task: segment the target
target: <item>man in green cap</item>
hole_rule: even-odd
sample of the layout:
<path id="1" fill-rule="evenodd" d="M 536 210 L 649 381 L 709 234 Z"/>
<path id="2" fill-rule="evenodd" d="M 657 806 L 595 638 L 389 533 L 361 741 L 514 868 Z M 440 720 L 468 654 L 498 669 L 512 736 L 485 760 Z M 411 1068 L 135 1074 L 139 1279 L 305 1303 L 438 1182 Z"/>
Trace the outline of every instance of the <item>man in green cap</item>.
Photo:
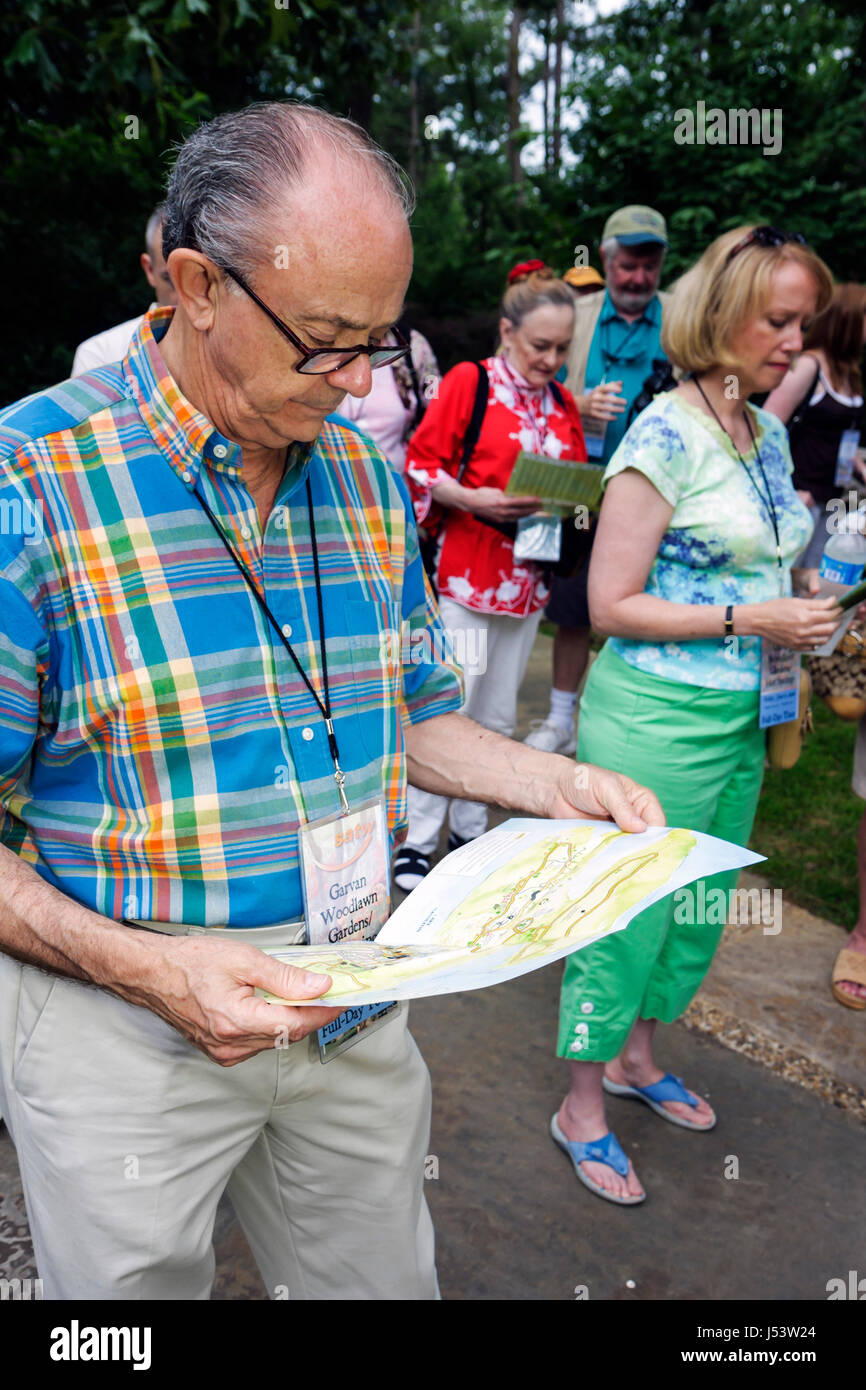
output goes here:
<path id="1" fill-rule="evenodd" d="M 600 249 L 607 291 L 578 299 L 575 304 L 575 327 L 567 361 L 566 385 L 576 398 L 583 424 L 589 461 L 605 467 L 625 434 L 630 407 L 651 372 L 653 360 L 665 357 L 660 345 L 663 306 L 668 297 L 657 289 L 668 241 L 665 220 L 654 208 L 631 204 L 614 212 L 605 223 Z M 530 733 L 524 742 L 537 749 L 571 756 L 575 751 L 574 718 L 579 697 L 577 691 L 587 666 L 590 640 L 590 621 L 587 600 L 587 575 L 593 530 L 583 533 L 582 554 L 574 558 L 583 563 L 576 576 L 554 579 L 546 617 L 557 626 L 553 656 L 553 683 L 550 712 Z"/>

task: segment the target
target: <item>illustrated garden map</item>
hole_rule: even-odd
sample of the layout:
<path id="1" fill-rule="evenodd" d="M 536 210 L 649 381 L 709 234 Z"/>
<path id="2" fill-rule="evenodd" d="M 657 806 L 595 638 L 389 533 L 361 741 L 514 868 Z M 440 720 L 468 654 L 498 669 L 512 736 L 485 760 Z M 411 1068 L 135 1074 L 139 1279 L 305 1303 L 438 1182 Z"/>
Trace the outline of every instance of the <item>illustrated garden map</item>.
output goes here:
<path id="1" fill-rule="evenodd" d="M 538 968 L 615 931 L 626 929 L 631 918 L 655 901 L 700 877 L 757 863 L 763 856 L 716 838 L 681 828 L 654 828 L 637 835 L 623 832 L 607 821 L 513 819 L 445 857 L 397 909 L 374 940 L 347 945 L 300 946 L 268 950 L 276 959 L 333 977 L 330 989 L 317 1002 L 339 1007 L 488 987 Z M 286 1000 L 264 993 L 271 1002 L 312 1002 Z"/>

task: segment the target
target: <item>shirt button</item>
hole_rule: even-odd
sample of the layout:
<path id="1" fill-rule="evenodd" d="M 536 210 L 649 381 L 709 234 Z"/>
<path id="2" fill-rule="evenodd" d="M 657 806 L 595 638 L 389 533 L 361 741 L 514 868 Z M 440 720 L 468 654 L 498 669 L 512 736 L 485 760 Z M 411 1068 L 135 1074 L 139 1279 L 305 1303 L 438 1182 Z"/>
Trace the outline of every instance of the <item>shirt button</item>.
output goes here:
<path id="1" fill-rule="evenodd" d="M 192 475 L 189 470 L 185 470 L 182 474 L 182 478 L 184 482 L 189 483 L 192 481 Z"/>
<path id="2" fill-rule="evenodd" d="M 309 727 L 306 727 L 301 730 L 302 738 L 306 741 L 311 741 L 314 737 L 314 733 L 313 729 Z"/>
<path id="3" fill-rule="evenodd" d="M 249 540 L 252 535 L 251 529 L 247 526 L 243 526 L 240 533 L 242 538 L 245 540 Z"/>
<path id="4" fill-rule="evenodd" d="M 286 623 L 282 627 L 281 632 L 287 639 L 291 637 L 293 629 L 291 624 Z"/>
<path id="5" fill-rule="evenodd" d="M 227 456 L 228 452 L 227 448 L 224 445 L 218 444 L 214 446 L 213 453 L 215 458 L 222 460 Z"/>
<path id="6" fill-rule="evenodd" d="M 592 1002 L 586 1001 L 581 1004 L 581 1012 L 585 1014 L 591 1014 L 594 1010 L 594 1006 Z"/>
<path id="7" fill-rule="evenodd" d="M 587 1035 L 589 1030 L 588 1029 L 588 1025 L 585 1023 L 581 1023 L 575 1026 L 575 1033 L 579 1035 Z"/>
<path id="8" fill-rule="evenodd" d="M 583 1050 L 584 1042 L 580 1039 L 576 1039 L 570 1046 L 570 1050 L 575 1051 L 579 1051 Z"/>

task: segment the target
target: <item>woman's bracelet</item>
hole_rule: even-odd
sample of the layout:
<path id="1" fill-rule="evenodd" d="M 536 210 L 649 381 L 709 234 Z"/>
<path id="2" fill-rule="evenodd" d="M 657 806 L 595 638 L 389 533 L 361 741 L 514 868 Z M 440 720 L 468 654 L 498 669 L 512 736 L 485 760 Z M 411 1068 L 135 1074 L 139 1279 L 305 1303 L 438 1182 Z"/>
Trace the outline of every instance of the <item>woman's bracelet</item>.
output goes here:
<path id="1" fill-rule="evenodd" d="M 728 604 L 725 611 L 724 630 L 725 637 L 734 635 L 733 616 L 733 605 Z"/>

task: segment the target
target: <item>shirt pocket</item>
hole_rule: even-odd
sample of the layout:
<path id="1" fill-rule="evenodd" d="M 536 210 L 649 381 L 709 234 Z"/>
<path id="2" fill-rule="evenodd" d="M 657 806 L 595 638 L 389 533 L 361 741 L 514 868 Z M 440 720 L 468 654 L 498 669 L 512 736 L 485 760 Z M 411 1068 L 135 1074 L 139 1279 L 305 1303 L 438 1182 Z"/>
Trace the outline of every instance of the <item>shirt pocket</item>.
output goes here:
<path id="1" fill-rule="evenodd" d="M 352 600 L 345 603 L 346 640 L 355 707 L 343 716 L 352 745 L 357 745 L 367 759 L 380 761 L 395 749 L 395 728 L 401 696 L 401 657 L 402 627 L 395 605 L 377 597 L 364 600 Z"/>

